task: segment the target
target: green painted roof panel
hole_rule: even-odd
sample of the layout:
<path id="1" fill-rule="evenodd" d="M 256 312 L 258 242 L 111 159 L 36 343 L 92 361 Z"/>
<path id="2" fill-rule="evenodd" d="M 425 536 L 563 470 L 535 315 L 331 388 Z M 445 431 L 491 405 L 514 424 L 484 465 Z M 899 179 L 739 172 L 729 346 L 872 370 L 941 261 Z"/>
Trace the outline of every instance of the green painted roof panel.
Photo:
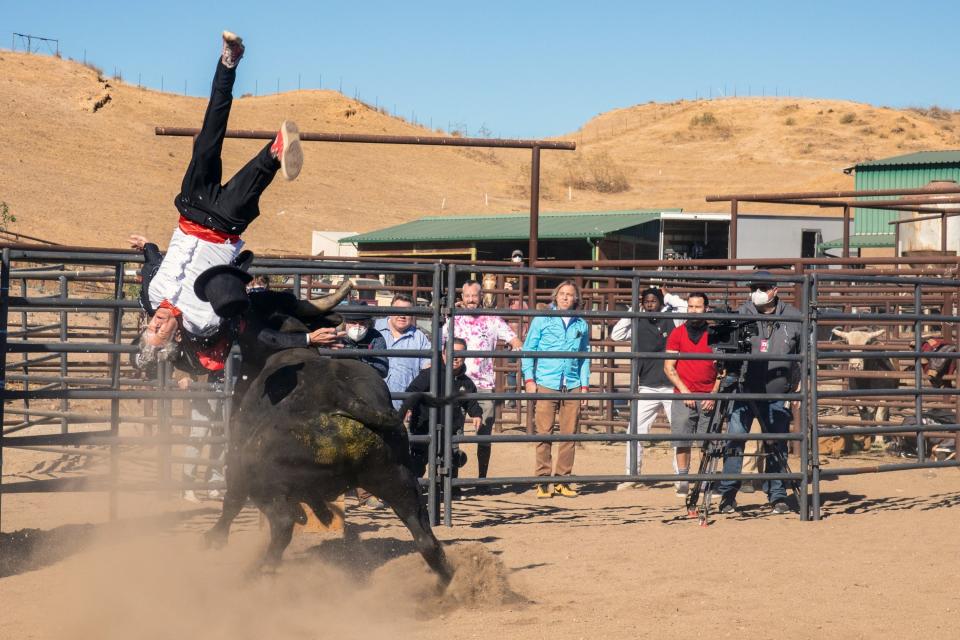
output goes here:
<path id="1" fill-rule="evenodd" d="M 850 247 L 855 248 L 885 248 L 894 246 L 895 238 L 895 234 L 892 233 L 883 235 L 879 234 L 865 235 L 860 235 L 852 234 L 850 237 Z M 842 238 L 821 243 L 817 246 L 819 250 L 842 248 L 843 244 Z"/>
<path id="2" fill-rule="evenodd" d="M 379 230 L 347 237 L 340 240 L 340 244 L 377 243 L 432 242 L 468 240 L 521 240 L 529 238 L 529 214 L 504 214 L 503 215 L 427 217 Z M 681 209 L 658 209 L 603 212 L 541 213 L 539 220 L 539 239 L 586 238 L 599 238 L 624 229 L 658 220 L 662 212 L 680 212 Z"/>
<path id="3" fill-rule="evenodd" d="M 960 167 L 960 150 L 945 150 L 941 151 L 923 151 L 859 163 L 852 168 L 857 171 L 864 169 L 899 166 L 956 164 Z"/>

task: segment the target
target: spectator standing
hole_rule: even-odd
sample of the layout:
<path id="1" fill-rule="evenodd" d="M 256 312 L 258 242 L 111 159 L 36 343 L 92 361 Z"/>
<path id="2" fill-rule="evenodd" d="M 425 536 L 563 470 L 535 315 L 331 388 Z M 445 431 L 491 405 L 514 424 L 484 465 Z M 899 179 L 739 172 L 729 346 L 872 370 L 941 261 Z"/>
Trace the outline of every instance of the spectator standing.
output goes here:
<path id="1" fill-rule="evenodd" d="M 495 351 L 498 342 L 502 341 L 512 349 L 519 350 L 523 344 L 502 317 L 496 316 L 479 316 L 457 315 L 453 319 L 455 337 L 464 339 L 467 350 L 480 351 Z M 494 359 L 488 357 L 465 358 L 466 375 L 474 382 L 478 393 L 491 394 L 495 389 Z M 490 435 L 493 429 L 497 408 L 503 401 L 486 399 L 478 401 L 483 413 L 482 423 L 477 431 L 477 435 Z M 471 279 L 463 285 L 461 295 L 462 307 L 471 310 L 481 308 L 481 298 L 482 292 L 480 283 Z M 478 476 L 484 479 L 487 475 L 491 453 L 491 444 L 477 444 Z"/>
<path id="2" fill-rule="evenodd" d="M 385 338 L 377 329 L 373 328 L 373 318 L 369 311 L 359 311 L 343 315 L 344 322 L 343 329 L 344 334 L 341 340 L 343 349 L 380 350 L 387 349 Z M 371 355 L 359 358 L 360 361 L 370 365 L 384 378 L 388 377 L 389 367 L 388 357 Z M 357 301 L 352 304 L 360 306 L 367 306 L 365 301 Z"/>
<path id="3" fill-rule="evenodd" d="M 535 402 L 535 429 L 537 434 L 549 434 L 553 431 L 554 421 L 559 413 L 559 430 L 561 434 L 572 434 L 577 431 L 581 402 L 580 394 L 588 388 L 590 376 L 590 361 L 586 358 L 522 358 L 522 369 L 526 392 L 559 393 L 572 394 L 566 399 L 540 399 Z M 579 288 L 573 280 L 566 280 L 554 289 L 550 308 L 570 313 L 563 316 L 537 317 L 533 319 L 522 347 L 524 351 L 536 351 L 589 352 L 589 323 L 575 314 L 581 297 Z M 569 476 L 572 472 L 575 455 L 575 442 L 561 442 L 558 447 L 558 458 L 554 476 Z M 536 443 L 536 476 L 550 476 L 552 471 L 552 444 L 548 442 Z M 537 498 L 551 498 L 555 493 L 565 497 L 575 497 L 579 494 L 567 483 L 558 483 L 551 489 L 547 484 L 538 484 L 536 490 Z"/>
<path id="4" fill-rule="evenodd" d="M 405 400 L 400 410 L 401 417 L 410 412 L 409 431 L 411 435 L 429 435 L 429 412 L 422 404 L 422 396 L 413 396 Z M 453 389 L 459 393 L 477 393 L 477 388 L 467 373 L 463 357 L 455 354 L 467 349 L 467 344 L 462 338 L 454 338 L 453 345 L 455 355 L 453 361 Z M 452 430 L 453 434 L 463 434 L 466 416 L 470 416 L 474 428 L 479 430 L 483 414 L 480 404 L 475 400 L 459 400 L 454 403 Z M 413 443 L 410 448 L 411 452 L 411 469 L 417 477 L 423 477 L 428 463 L 428 443 Z M 428 392 L 430 388 L 430 369 L 425 369 L 420 372 L 407 388 L 407 392 Z M 444 373 L 440 372 L 439 379 L 438 396 L 447 396 Z M 459 449 L 455 447 L 452 474 L 456 478 L 459 467 Z M 442 408 L 438 413 L 441 419 L 444 414 Z M 446 364 L 446 352 L 441 357 Z M 442 452 L 442 441 L 437 450 Z"/>
<path id="5" fill-rule="evenodd" d="M 663 367 L 666 377 L 674 384 L 674 393 L 716 393 L 721 380 L 714 360 L 693 360 L 677 358 L 665 360 Z M 715 399 L 701 400 L 686 399 L 672 401 L 671 433 L 689 435 L 705 432 L 715 409 Z M 704 354 L 713 353 L 708 343 L 707 321 L 698 319 L 688 319 L 685 323 L 672 330 L 666 344 L 666 353 L 679 355 L 691 353 Z M 678 475 L 689 474 L 692 441 L 674 441 L 676 471 Z M 708 302 L 706 294 L 698 292 L 689 294 L 687 301 L 687 312 L 691 314 L 705 313 Z M 689 489 L 688 481 L 680 481 L 675 484 L 677 496 L 686 496 Z"/>
<path id="6" fill-rule="evenodd" d="M 661 353 L 666 350 L 667 339 L 676 326 L 672 318 L 638 318 L 637 348 L 640 352 Z M 667 394 L 673 392 L 673 387 L 666 373 L 661 360 L 641 359 L 638 364 L 637 392 Z M 668 399 L 637 399 L 635 403 L 637 434 L 647 434 L 659 410 L 662 406 L 668 420 L 672 420 L 672 401 Z M 643 312 L 654 313 L 664 309 L 663 293 L 657 288 L 648 288 L 641 292 L 640 300 Z M 611 331 L 610 338 L 615 341 L 623 341 L 630 340 L 632 336 L 632 318 L 623 318 L 616 323 Z M 637 440 L 636 445 L 637 474 L 641 472 L 643 453 L 643 443 Z M 626 449 L 625 474 L 630 475 L 630 442 Z M 627 490 L 637 486 L 636 482 L 624 482 L 617 486 L 617 490 Z"/>
<path id="7" fill-rule="evenodd" d="M 400 313 L 376 320 L 374 327 L 384 336 L 387 349 L 408 350 L 429 350 L 431 346 L 430 340 L 414 323 L 413 316 L 402 313 L 402 309 L 413 307 L 412 297 L 403 293 L 398 293 L 392 298 L 391 306 Z M 391 393 L 402 393 L 419 373 L 430 366 L 430 358 L 426 356 L 420 357 L 389 357 L 389 366 L 385 381 Z M 400 408 L 402 400 L 393 398 L 393 404 L 396 409 Z"/>

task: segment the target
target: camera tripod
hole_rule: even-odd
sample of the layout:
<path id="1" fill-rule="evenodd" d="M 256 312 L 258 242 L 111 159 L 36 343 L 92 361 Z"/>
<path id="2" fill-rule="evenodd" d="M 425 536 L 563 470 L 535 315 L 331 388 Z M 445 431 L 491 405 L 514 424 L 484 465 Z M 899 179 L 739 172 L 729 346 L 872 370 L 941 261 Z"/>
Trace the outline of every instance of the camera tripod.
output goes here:
<path id="1" fill-rule="evenodd" d="M 688 516 L 698 516 L 700 526 L 707 526 L 712 496 L 718 481 L 699 481 L 693 483 L 686 500 Z M 703 448 L 698 474 L 707 475 L 716 473 L 718 461 L 722 461 L 729 442 L 721 440 L 708 440 Z M 708 424 L 706 433 L 722 433 L 731 413 L 735 400 L 731 399 L 719 400 Z M 771 442 L 762 441 L 763 453 L 755 455 L 776 459 L 780 464 L 781 471 L 791 473 L 786 452 Z M 743 366 L 739 377 L 725 376 L 718 391 L 722 393 L 733 393 L 742 392 L 744 372 L 747 367 Z M 771 433 L 765 416 L 758 409 L 756 400 L 741 401 L 746 402 L 760 424 L 762 433 Z M 797 480 L 788 481 L 795 498 L 799 499 L 800 488 Z M 696 507 L 702 491 L 703 497 L 701 507 Z"/>

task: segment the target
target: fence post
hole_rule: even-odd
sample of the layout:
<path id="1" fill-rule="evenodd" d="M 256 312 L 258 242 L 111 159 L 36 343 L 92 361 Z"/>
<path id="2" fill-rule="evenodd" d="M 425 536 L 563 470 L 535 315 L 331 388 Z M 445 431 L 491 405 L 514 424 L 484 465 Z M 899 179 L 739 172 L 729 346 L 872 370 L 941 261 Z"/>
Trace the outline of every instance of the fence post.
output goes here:
<path id="1" fill-rule="evenodd" d="M 437 407 L 428 408 L 429 427 L 428 460 L 427 470 L 428 488 L 428 511 L 431 526 L 436 526 L 439 520 L 440 513 L 438 464 Z M 430 392 L 434 397 L 438 397 L 440 363 L 438 342 L 437 338 L 440 334 L 440 303 L 442 296 L 442 284 L 443 272 L 441 263 L 436 263 L 434 267 L 433 278 L 433 295 L 431 323 L 431 353 Z"/>
<path id="2" fill-rule="evenodd" d="M 627 440 L 628 452 L 628 473 L 632 476 L 639 474 L 638 468 L 637 445 L 644 446 L 639 441 Z M 638 399 L 630 398 L 630 413 L 628 431 L 629 435 L 638 435 Z M 635 274 L 631 279 L 631 309 L 634 314 L 639 311 L 639 279 Z M 632 394 L 637 388 L 639 373 L 639 361 L 635 358 L 630 359 L 630 377 L 628 388 Z M 630 351 L 636 353 L 639 349 L 639 340 L 638 336 L 639 318 L 635 316 L 631 318 L 631 332 Z"/>
<path id="3" fill-rule="evenodd" d="M 452 438 L 453 432 L 452 425 L 454 408 L 453 403 L 447 403 L 443 408 L 444 415 L 443 426 L 443 465 L 444 471 L 443 478 L 444 524 L 448 527 L 452 526 L 452 473 L 453 467 Z M 446 296 L 447 314 L 445 329 L 446 333 L 446 343 L 444 347 L 446 355 L 446 362 L 444 368 L 444 388 L 447 394 L 453 393 L 453 350 L 456 288 L 456 265 L 450 264 L 447 269 L 448 275 Z"/>
<path id="4" fill-rule="evenodd" d="M 816 333 L 811 334 L 811 315 L 815 315 L 815 310 L 811 307 L 810 292 L 810 274 L 804 274 L 801 286 L 801 309 L 803 309 L 803 320 L 801 333 L 803 341 L 802 348 L 801 376 L 800 424 L 799 429 L 802 436 L 800 443 L 800 468 L 803 476 L 800 483 L 799 508 L 801 521 L 809 520 L 808 490 L 809 474 L 808 446 L 809 442 L 809 432 L 808 425 L 810 409 L 808 397 L 811 368 L 816 366 L 816 361 L 810 359 L 811 342 L 817 341 Z"/>
<path id="5" fill-rule="evenodd" d="M 5 416 L 6 388 L 6 372 L 8 337 L 9 286 L 10 274 L 10 248 L 4 248 L 0 260 L 0 469 L 2 469 L 4 453 L 4 446 L 3 425 Z M 2 530 L 2 491 L 0 491 L 0 530 Z M 2 474 L 0 474 L 0 483 L 2 483 Z"/>
<path id="6" fill-rule="evenodd" d="M 811 380 L 810 389 L 811 405 L 809 409 L 810 435 L 809 439 L 812 488 L 812 517 L 814 521 L 819 521 L 821 517 L 820 492 L 820 478 L 821 472 L 819 454 L 819 434 L 818 363 L 819 358 L 817 341 L 818 333 L 818 319 L 815 311 L 808 310 L 804 313 L 808 314 L 812 313 L 812 339 L 808 338 L 810 342 L 810 359 L 809 368 Z M 811 304 L 816 305 L 818 301 L 819 278 L 817 274 L 812 274 L 812 283 Z"/>
<path id="7" fill-rule="evenodd" d="M 108 496 L 108 506 L 109 518 L 112 522 L 118 518 L 119 452 L 119 445 L 114 441 L 110 446 L 110 490 Z M 123 313 L 122 307 L 117 305 L 112 312 L 113 332 L 112 338 L 115 345 L 122 344 L 122 335 Z M 110 433 L 113 438 L 119 437 L 120 413 L 120 398 L 112 398 L 111 403 L 111 422 Z M 111 387 L 115 392 L 120 390 L 119 380 L 122 354 L 114 353 L 111 357 Z M 124 298 L 124 263 L 120 262 L 115 268 L 115 282 L 114 297 L 118 302 Z"/>

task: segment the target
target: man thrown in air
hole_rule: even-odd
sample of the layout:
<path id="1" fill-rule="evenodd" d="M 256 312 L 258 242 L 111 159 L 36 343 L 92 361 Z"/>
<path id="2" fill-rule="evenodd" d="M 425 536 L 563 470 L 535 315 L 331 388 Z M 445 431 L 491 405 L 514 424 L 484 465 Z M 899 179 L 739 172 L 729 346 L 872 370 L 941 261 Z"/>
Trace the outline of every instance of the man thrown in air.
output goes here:
<path id="1" fill-rule="evenodd" d="M 240 236 L 251 222 L 259 216 L 259 199 L 279 170 L 288 181 L 296 178 L 302 166 L 303 158 L 298 129 L 293 122 L 285 121 L 275 138 L 225 184 L 221 184 L 222 174 L 221 153 L 233 96 L 236 68 L 245 51 L 242 39 L 229 31 L 224 31 L 222 53 L 216 68 L 210 98 L 199 135 L 195 138 L 192 157 L 174 202 L 180 216 L 166 252 L 161 258 L 157 247 L 138 234 L 130 237 L 131 245 L 145 252 L 147 259 L 143 272 L 143 288 L 141 303 L 150 319 L 140 339 L 140 359 L 150 360 L 164 353 L 176 338 L 200 344 L 215 342 L 221 319 L 210 303 L 199 299 L 194 292 L 194 282 L 201 273 L 214 266 L 231 264 L 236 260 L 243 246 Z"/>

